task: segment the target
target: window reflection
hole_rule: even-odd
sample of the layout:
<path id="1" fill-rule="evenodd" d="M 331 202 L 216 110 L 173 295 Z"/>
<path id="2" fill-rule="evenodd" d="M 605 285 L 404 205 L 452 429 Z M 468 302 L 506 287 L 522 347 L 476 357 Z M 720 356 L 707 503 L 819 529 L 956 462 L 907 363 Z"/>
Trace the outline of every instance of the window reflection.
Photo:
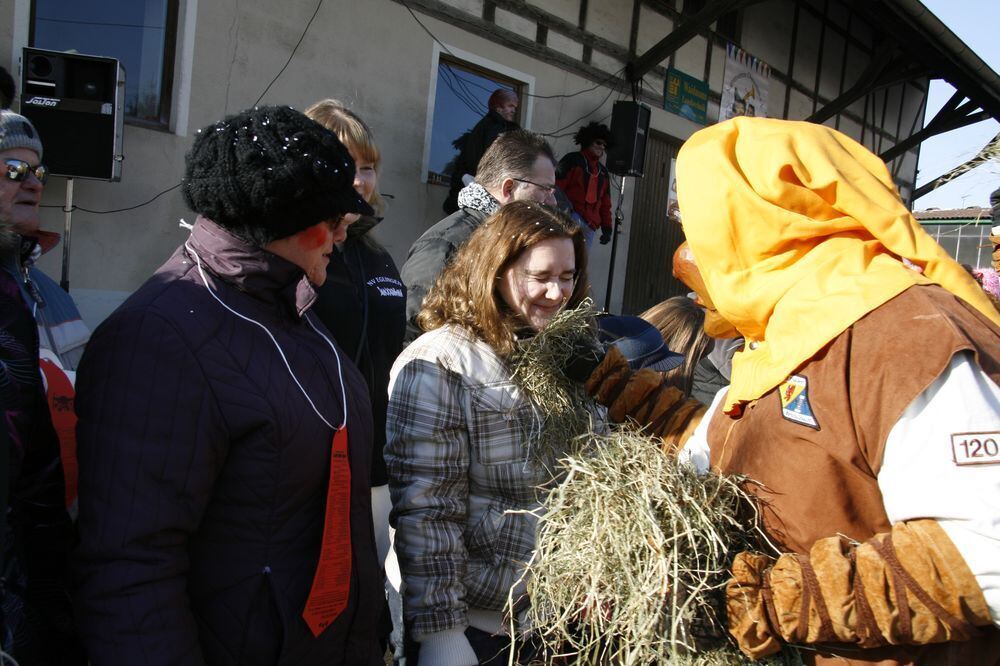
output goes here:
<path id="1" fill-rule="evenodd" d="M 118 58 L 126 73 L 125 114 L 129 117 L 157 123 L 166 123 L 169 105 L 171 60 L 173 51 L 175 0 L 34 0 L 32 46 L 59 51 L 71 50 L 82 54 Z"/>
<path id="2" fill-rule="evenodd" d="M 449 58 L 442 57 L 439 61 L 436 87 L 427 183 L 449 184 L 453 160 L 457 157 L 459 150 L 453 143 L 474 127 L 488 111 L 487 102 L 491 94 L 499 88 L 513 89 L 521 97 L 523 84 L 485 69 Z"/>

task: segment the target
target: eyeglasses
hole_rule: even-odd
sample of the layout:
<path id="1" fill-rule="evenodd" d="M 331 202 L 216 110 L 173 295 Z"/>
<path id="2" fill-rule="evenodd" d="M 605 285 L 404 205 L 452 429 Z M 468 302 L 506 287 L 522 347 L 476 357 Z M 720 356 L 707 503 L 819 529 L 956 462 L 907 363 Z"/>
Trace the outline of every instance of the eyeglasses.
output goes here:
<path id="1" fill-rule="evenodd" d="M 547 193 L 553 193 L 556 187 L 556 184 L 548 185 L 543 185 L 527 179 L 517 178 L 511 178 L 518 182 L 534 185 L 543 191 Z"/>
<path id="2" fill-rule="evenodd" d="M 44 185 L 48 177 L 48 168 L 44 165 L 40 164 L 34 167 L 27 162 L 15 159 L 6 159 L 4 162 L 6 166 L 6 174 L 8 179 L 16 182 L 20 182 L 26 179 L 29 173 L 33 173 L 39 182 Z"/>
<path id="3" fill-rule="evenodd" d="M 599 147 L 604 148 L 608 145 L 607 144 L 606 142 L 602 140 L 597 140 L 593 142 L 593 144 Z"/>

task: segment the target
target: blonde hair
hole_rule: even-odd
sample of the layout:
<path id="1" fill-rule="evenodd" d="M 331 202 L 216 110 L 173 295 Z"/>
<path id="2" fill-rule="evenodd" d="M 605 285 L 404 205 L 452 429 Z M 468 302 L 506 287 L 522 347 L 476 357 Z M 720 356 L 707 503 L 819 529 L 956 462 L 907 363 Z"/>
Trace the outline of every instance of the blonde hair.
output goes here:
<path id="1" fill-rule="evenodd" d="M 586 248 L 579 226 L 551 209 L 534 202 L 516 201 L 502 207 L 475 230 L 438 279 L 426 297 L 417 320 L 423 330 L 428 331 L 450 324 L 464 327 L 488 344 L 502 357 L 514 352 L 516 333 L 526 327 L 526 323 L 507 306 L 499 292 L 499 278 L 526 250 L 545 240 L 565 238 L 572 240 L 575 258 L 576 282 L 565 307 L 574 308 L 581 303 L 589 291 Z"/>
<path id="2" fill-rule="evenodd" d="M 377 182 L 381 166 L 381 154 L 375 142 L 373 133 L 367 124 L 355 113 L 338 100 L 328 98 L 314 103 L 305 110 L 305 115 L 334 133 L 351 154 L 364 161 L 371 162 L 376 168 L 376 186 L 367 202 L 375 209 L 376 215 L 382 215 L 385 208 L 384 201 L 378 191 Z"/>
<path id="3" fill-rule="evenodd" d="M 670 379 L 687 394 L 691 392 L 695 367 L 708 352 L 712 344 L 712 340 L 707 334 L 704 328 L 705 312 L 692 300 L 684 295 L 667 299 L 643 312 L 640 317 L 656 327 L 670 350 L 685 355 L 684 364 L 666 374 Z"/>

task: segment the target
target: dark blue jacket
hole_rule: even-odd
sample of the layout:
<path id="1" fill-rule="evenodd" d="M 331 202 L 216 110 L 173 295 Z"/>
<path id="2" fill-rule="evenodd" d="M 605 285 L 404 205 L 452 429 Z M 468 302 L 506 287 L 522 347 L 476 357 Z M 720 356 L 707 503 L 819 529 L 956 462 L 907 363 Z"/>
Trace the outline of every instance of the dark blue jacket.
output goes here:
<path id="1" fill-rule="evenodd" d="M 340 370 L 329 345 L 304 321 L 308 316 L 321 331 L 325 327 L 307 310 L 316 296 L 296 265 L 242 242 L 207 220 L 199 220 L 188 240 L 216 294 L 232 309 L 263 324 L 279 343 L 297 379 L 327 421 L 338 426 L 344 417 L 340 373 L 346 388 L 350 471 L 351 588 L 347 609 L 316 639 L 301 616 L 317 565 L 326 508 L 333 430 L 314 413 L 264 330 L 224 309 L 210 294 L 197 269 L 195 255 L 183 246 L 95 332 L 81 363 L 77 383 L 80 529 L 78 609 L 92 665 L 167 664 L 370 666 L 383 663 L 376 633 L 384 599 L 381 568 L 376 557 L 370 505 L 371 411 L 363 379 L 342 350 Z"/>

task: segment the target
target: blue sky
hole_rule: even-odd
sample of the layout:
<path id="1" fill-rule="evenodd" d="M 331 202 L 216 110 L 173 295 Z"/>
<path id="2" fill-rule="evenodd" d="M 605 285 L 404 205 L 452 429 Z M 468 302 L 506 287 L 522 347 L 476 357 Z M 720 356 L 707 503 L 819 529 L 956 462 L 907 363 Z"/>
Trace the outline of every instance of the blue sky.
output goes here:
<path id="1" fill-rule="evenodd" d="M 1000 40 L 996 34 L 1000 23 L 1000 3 L 995 0 L 921 0 L 925 5 L 996 72 L 1000 70 Z M 929 139 L 922 144 L 920 155 L 918 185 L 931 180 L 972 157 L 989 141 L 1000 132 L 1000 123 L 991 119 Z M 968 206 L 989 206 L 989 194 L 1000 186 L 1000 163 L 994 161 L 951 181 L 914 202 L 914 209 L 919 210 L 930 208 L 960 208 Z M 954 92 L 950 86 L 942 81 L 934 81 L 931 86 L 926 119 L 929 120 Z"/>

